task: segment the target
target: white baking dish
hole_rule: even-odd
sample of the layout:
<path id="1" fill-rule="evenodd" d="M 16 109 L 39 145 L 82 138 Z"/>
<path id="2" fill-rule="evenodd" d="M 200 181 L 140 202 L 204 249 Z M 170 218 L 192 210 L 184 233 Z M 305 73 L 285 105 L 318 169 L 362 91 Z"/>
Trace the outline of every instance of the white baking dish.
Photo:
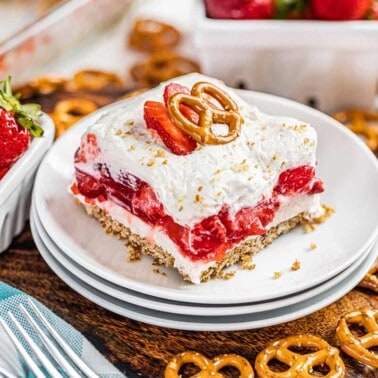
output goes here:
<path id="1" fill-rule="evenodd" d="M 41 119 L 41 125 L 44 130 L 44 136 L 40 138 L 33 138 L 28 149 L 9 171 L 0 181 L 0 253 L 6 250 L 9 246 L 14 236 L 18 235 L 22 230 L 29 216 L 30 198 L 35 174 L 41 160 L 53 142 L 55 130 L 54 124 L 50 117 L 44 114 Z"/>
<path id="2" fill-rule="evenodd" d="M 270 93 L 312 105 L 326 112 L 332 112 L 348 107 L 360 107 L 373 108 L 376 92 L 376 84 L 378 76 L 378 21 L 360 21 L 340 22 L 293 20 L 219 20 L 206 17 L 203 0 L 196 0 L 194 43 L 197 48 L 202 70 L 206 74 L 224 80 L 229 86 L 238 86 L 241 82 L 245 88 Z"/>

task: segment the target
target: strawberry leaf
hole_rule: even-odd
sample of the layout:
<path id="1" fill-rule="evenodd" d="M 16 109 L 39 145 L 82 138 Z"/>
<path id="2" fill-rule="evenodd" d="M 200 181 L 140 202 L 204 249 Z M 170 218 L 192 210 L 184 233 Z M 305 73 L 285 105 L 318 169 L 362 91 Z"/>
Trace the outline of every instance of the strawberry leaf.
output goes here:
<path id="1" fill-rule="evenodd" d="M 308 2 L 307 0 L 276 0 L 275 2 L 276 12 L 275 17 L 279 19 L 285 19 L 292 15 L 296 15 L 301 16 Z"/>
<path id="2" fill-rule="evenodd" d="M 17 123 L 21 126 L 30 130 L 32 136 L 37 137 L 43 136 L 44 131 L 37 121 L 41 117 L 42 113 L 39 104 L 28 104 L 22 105 L 19 101 L 19 95 L 14 96 L 12 93 L 11 84 L 10 85 L 11 78 L 8 76 L 4 81 L 0 81 L 0 106 L 6 110 L 13 113 L 15 116 Z"/>

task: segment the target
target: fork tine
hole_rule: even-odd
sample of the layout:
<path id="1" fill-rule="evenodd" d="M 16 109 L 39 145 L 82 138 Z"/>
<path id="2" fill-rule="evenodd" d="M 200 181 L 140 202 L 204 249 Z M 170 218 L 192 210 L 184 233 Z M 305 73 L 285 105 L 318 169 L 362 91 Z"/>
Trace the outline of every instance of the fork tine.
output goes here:
<path id="1" fill-rule="evenodd" d="M 45 317 L 30 298 L 28 298 L 28 302 L 40 320 L 48 330 L 51 335 L 64 351 L 72 360 L 80 370 L 84 373 L 90 378 L 99 378 L 99 376 L 86 364 L 84 362 L 73 350 L 57 332 L 50 324 Z"/>
<path id="2" fill-rule="evenodd" d="M 11 340 L 16 348 L 23 358 L 25 362 L 28 366 L 30 370 L 34 373 L 37 378 L 45 378 L 45 376 L 25 349 L 21 343 L 20 343 L 15 335 L 4 320 L 4 319 L 0 318 L 0 322 L 3 328 L 8 335 Z"/>
<path id="3" fill-rule="evenodd" d="M 53 378 L 61 378 L 62 376 L 56 368 L 52 364 L 49 360 L 37 345 L 27 333 L 25 330 L 14 316 L 12 312 L 8 311 L 8 316 L 11 320 L 17 329 L 21 334 L 31 349 L 39 360 L 41 364 Z"/>
<path id="4" fill-rule="evenodd" d="M 45 334 L 26 309 L 21 303 L 19 307 L 22 312 L 26 318 L 32 326 L 39 337 L 51 355 L 62 368 L 63 368 L 70 378 L 80 378 L 80 375 L 78 373 L 71 365 L 54 344 Z"/>

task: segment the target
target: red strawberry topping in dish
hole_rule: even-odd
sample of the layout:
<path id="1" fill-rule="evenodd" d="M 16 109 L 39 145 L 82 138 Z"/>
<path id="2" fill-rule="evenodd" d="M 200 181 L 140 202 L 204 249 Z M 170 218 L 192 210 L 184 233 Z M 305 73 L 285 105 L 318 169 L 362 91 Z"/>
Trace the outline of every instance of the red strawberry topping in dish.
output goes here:
<path id="1" fill-rule="evenodd" d="M 40 126 L 36 123 L 36 119 L 41 115 L 39 105 L 30 104 L 26 105 L 21 105 L 17 98 L 13 96 L 10 86 L 10 78 L 0 83 L 3 87 L 0 90 L 0 179 L 8 172 L 11 167 L 29 147 L 31 136 L 43 136 L 43 131 Z"/>

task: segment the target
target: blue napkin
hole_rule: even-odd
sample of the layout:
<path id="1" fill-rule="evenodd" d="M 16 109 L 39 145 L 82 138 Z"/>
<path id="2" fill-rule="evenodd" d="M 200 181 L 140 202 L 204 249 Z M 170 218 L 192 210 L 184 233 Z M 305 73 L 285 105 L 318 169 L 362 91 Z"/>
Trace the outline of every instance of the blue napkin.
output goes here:
<path id="1" fill-rule="evenodd" d="M 104 378 L 124 378 L 125 376 L 111 364 L 89 343 L 87 339 L 71 326 L 33 298 L 34 302 L 48 320 L 78 355 L 99 375 Z M 35 334 L 31 327 L 18 308 L 21 303 L 28 309 L 30 308 L 27 302 L 28 295 L 4 283 L 0 282 L 0 316 L 8 322 L 7 311 L 12 311 L 15 316 L 24 327 L 29 330 L 31 335 Z M 22 360 L 6 333 L 0 325 L 0 367 L 11 373 L 19 377 L 29 377 L 28 369 Z M 19 341 L 23 341 L 21 337 Z M 38 340 L 36 336 L 34 340 Z"/>

